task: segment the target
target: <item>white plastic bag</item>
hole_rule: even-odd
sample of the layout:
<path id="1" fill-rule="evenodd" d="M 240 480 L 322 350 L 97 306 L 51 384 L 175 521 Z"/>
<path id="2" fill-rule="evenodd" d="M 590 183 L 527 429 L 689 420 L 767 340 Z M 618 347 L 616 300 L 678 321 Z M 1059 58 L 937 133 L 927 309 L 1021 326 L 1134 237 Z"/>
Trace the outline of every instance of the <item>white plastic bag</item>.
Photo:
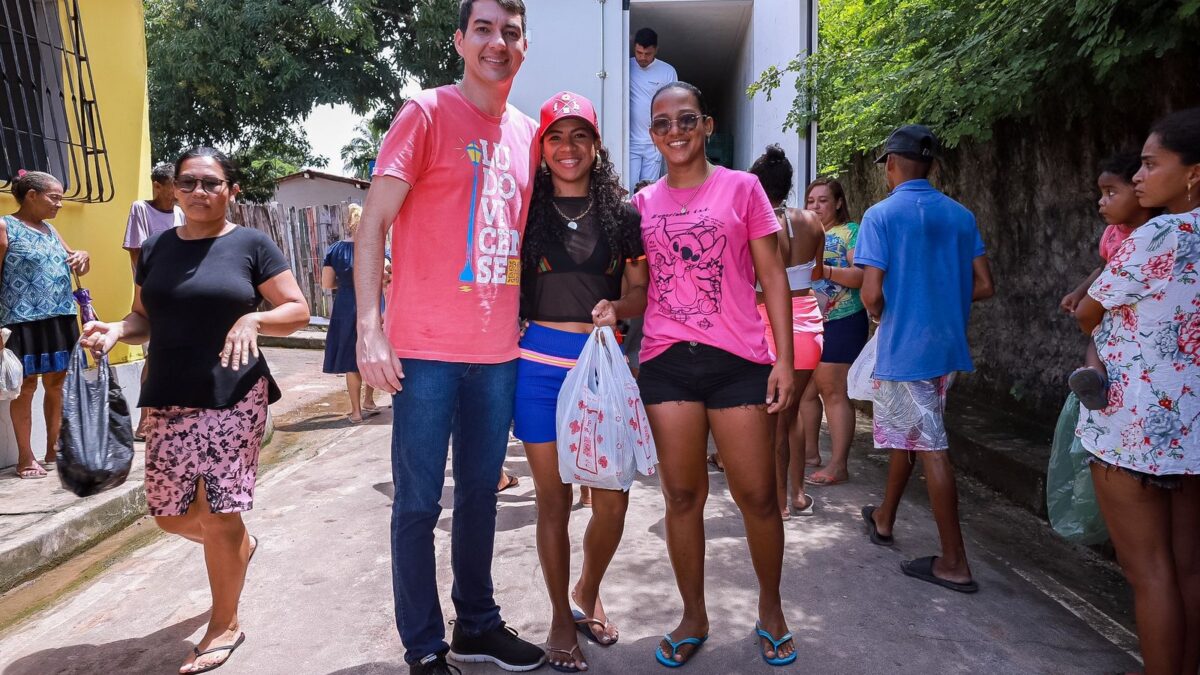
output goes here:
<path id="1" fill-rule="evenodd" d="M 22 363 L 12 350 L 4 348 L 0 361 L 0 400 L 11 400 L 19 397 L 24 375 Z M 0 344 L 6 344 L 12 331 L 4 327 L 0 332 Z"/>
<path id="2" fill-rule="evenodd" d="M 874 397 L 874 383 L 873 374 L 876 363 L 876 353 L 877 333 L 871 337 L 849 369 L 847 379 L 847 389 L 848 397 L 856 400 L 871 401 Z"/>
<path id="3" fill-rule="evenodd" d="M 652 475 L 657 461 L 656 451 L 637 385 L 621 353 L 612 330 L 606 327 L 594 330 L 585 345 L 576 364 L 567 374 L 558 397 L 556 412 L 557 437 L 560 477 L 563 482 L 600 488 L 627 491 L 639 471 L 645 475 Z"/>

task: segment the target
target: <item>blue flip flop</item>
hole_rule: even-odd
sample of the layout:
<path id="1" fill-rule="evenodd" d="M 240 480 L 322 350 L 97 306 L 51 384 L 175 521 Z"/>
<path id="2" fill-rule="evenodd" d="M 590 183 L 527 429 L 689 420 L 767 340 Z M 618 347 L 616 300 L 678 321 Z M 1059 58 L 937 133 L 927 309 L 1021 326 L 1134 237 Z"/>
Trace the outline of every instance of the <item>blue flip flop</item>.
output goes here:
<path id="1" fill-rule="evenodd" d="M 668 656 L 663 653 L 660 645 L 656 647 L 655 652 L 656 660 L 662 665 L 669 668 L 678 668 L 688 663 L 694 657 L 701 647 L 708 639 L 708 635 L 701 637 L 690 637 L 682 639 L 678 641 L 674 641 L 668 633 L 662 637 L 671 646 L 671 654 Z M 675 661 L 674 657 L 678 652 L 680 648 L 685 645 L 695 645 L 696 649 L 692 653 L 685 661 Z"/>
<path id="2" fill-rule="evenodd" d="M 793 639 L 793 635 L 789 632 L 777 639 L 761 627 L 761 622 L 756 622 L 756 633 L 758 637 L 767 640 L 772 644 L 772 648 L 777 654 L 781 645 Z M 765 648 L 762 651 L 762 657 L 765 663 L 772 666 L 784 666 L 793 663 L 797 658 L 797 650 L 793 649 L 792 653 L 786 657 L 767 658 Z"/>

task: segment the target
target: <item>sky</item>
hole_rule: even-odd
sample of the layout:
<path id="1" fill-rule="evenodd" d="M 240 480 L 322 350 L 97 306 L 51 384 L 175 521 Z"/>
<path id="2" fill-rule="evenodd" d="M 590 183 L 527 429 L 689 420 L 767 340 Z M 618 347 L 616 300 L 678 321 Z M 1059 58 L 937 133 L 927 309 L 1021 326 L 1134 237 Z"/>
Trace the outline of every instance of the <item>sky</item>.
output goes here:
<path id="1" fill-rule="evenodd" d="M 351 175 L 344 169 L 340 154 L 341 149 L 355 136 L 355 126 L 365 118 L 354 114 L 347 104 L 316 106 L 302 125 L 316 155 L 324 155 L 330 162 L 322 171 L 340 175 Z M 420 91 L 420 87 L 414 81 L 410 81 L 401 89 L 400 93 L 404 100 L 410 98 Z"/>
<path id="2" fill-rule="evenodd" d="M 340 151 L 355 135 L 354 128 L 363 118 L 353 113 L 348 105 L 342 104 L 333 106 L 327 105 L 315 107 L 304 123 L 303 127 L 312 146 L 315 155 L 324 155 L 330 162 L 322 171 L 340 175 L 347 175 L 340 157 Z"/>

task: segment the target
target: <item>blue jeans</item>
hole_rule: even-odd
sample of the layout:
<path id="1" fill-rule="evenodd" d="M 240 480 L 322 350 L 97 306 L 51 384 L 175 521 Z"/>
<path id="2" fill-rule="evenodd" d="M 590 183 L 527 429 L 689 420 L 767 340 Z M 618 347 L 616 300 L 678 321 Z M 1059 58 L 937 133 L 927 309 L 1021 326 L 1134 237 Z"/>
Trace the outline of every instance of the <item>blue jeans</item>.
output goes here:
<path id="1" fill-rule="evenodd" d="M 440 517 L 448 447 L 453 436 L 454 503 L 451 530 L 451 554 L 454 579 L 452 594 L 458 627 L 469 636 L 495 629 L 500 623 L 500 610 L 494 600 L 491 572 L 497 502 L 496 488 L 505 457 L 512 414 L 517 360 L 493 365 L 402 359 L 404 374 L 403 389 L 393 396 L 392 468 L 395 492 L 391 525 L 392 569 L 396 624 L 410 664 L 427 655 L 447 649 L 435 568 L 434 531 Z"/>

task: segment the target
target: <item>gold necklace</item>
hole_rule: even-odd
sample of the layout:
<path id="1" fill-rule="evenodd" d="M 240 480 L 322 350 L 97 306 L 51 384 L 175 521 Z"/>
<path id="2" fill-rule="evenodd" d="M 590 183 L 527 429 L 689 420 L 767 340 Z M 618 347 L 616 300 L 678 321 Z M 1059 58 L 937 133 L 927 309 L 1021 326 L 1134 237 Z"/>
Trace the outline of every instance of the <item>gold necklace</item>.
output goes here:
<path id="1" fill-rule="evenodd" d="M 572 230 L 577 230 L 579 226 L 577 221 L 583 219 L 590 211 L 593 205 L 593 201 L 590 197 L 586 208 L 579 214 L 572 218 L 563 213 L 555 201 L 552 198 L 551 205 L 556 212 L 565 222 L 567 227 Z"/>
<path id="2" fill-rule="evenodd" d="M 693 192 L 686 201 L 680 203 L 671 193 L 669 184 L 668 186 L 667 194 L 680 208 L 676 215 L 686 215 L 688 211 L 687 207 L 698 195 L 702 190 L 708 181 L 715 172 L 715 170 L 709 170 L 704 180 Z"/>

